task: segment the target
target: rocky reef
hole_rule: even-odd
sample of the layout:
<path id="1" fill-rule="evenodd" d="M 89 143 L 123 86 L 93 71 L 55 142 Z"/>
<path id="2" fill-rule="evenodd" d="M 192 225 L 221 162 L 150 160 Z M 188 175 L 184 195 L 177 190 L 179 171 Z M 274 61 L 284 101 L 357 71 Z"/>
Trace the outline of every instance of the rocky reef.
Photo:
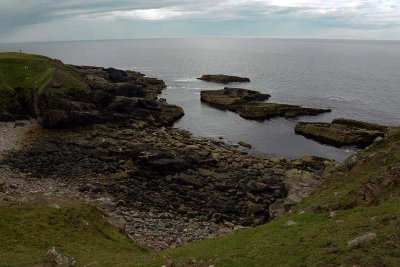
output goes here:
<path id="1" fill-rule="evenodd" d="M 182 108 L 167 104 L 165 100 L 157 100 L 157 95 L 165 86 L 164 82 L 158 79 L 148 78 L 141 74 L 136 72 L 119 70 L 111 68 L 106 69 L 93 67 L 84 67 L 70 66 L 75 69 L 88 85 L 88 90 L 77 95 L 65 94 L 58 95 L 55 90 L 54 93 L 45 93 L 37 96 L 34 103 L 36 116 L 39 122 L 43 127 L 50 128 L 56 128 L 77 125 L 84 125 L 129 119 L 154 119 L 163 124 L 169 124 L 183 116 L 184 113 Z M 52 83 L 50 89 L 55 89 L 62 87 L 63 85 L 59 83 L 56 84 Z"/>
<path id="2" fill-rule="evenodd" d="M 326 109 L 312 108 L 293 105 L 274 103 L 270 103 L 260 102 L 269 99 L 270 95 L 251 90 L 238 88 L 227 88 L 227 87 L 221 90 L 209 90 L 201 92 L 201 101 L 216 107 L 230 110 L 237 113 L 242 117 L 248 119 L 261 120 L 276 117 L 280 117 L 293 118 L 306 115 L 312 116 L 331 111 L 332 110 Z"/>
<path id="3" fill-rule="evenodd" d="M 0 119 L 7 121 L 30 117 L 36 118 L 42 127 L 49 128 L 59 128 L 80 125 L 85 125 L 131 119 L 155 120 L 162 124 L 169 124 L 176 120 L 184 115 L 183 108 L 167 104 L 165 100 L 157 100 L 157 96 L 165 87 L 165 83 L 161 80 L 147 77 L 139 72 L 118 70 L 113 68 L 65 65 L 60 61 L 41 56 L 24 54 L 8 53 L 0 53 L 0 64 L 7 64 L 11 59 L 13 66 L 12 71 L 6 68 L 1 70 L 0 91 Z"/>
<path id="4" fill-rule="evenodd" d="M 221 90 L 211 90 L 201 91 L 201 101 L 223 108 L 228 108 L 232 106 L 241 104 L 246 103 L 252 101 L 263 101 L 269 99 L 270 95 L 261 93 L 257 91 L 245 89 L 237 88 L 232 88 L 226 87 Z"/>
<path id="5" fill-rule="evenodd" d="M 300 122 L 296 124 L 295 129 L 296 133 L 317 141 L 339 147 L 344 146 L 356 146 L 362 148 L 366 147 L 373 143 L 378 138 L 382 138 L 389 127 L 348 119 L 336 119 L 329 123 L 312 123 Z"/>
<path id="6" fill-rule="evenodd" d="M 250 82 L 250 79 L 245 77 L 234 76 L 219 74 L 213 75 L 207 74 L 197 79 L 209 82 L 220 83 L 224 84 L 233 83 L 246 82 Z"/>

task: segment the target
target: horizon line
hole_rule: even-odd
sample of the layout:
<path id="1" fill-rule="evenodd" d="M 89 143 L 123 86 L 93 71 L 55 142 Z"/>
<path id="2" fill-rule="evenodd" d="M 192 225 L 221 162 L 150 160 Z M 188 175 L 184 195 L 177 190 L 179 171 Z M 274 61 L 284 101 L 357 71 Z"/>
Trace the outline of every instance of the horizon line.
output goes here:
<path id="1" fill-rule="evenodd" d="M 38 41 L 33 41 L 11 42 L 0 42 L 0 45 L 7 44 L 24 44 L 47 43 L 70 42 L 85 42 L 108 41 L 128 41 L 141 40 L 164 39 L 262 39 L 285 40 L 318 40 L 325 41 L 323 40 L 330 41 L 328 40 L 335 41 L 370 41 L 383 42 L 381 41 L 388 42 L 400 42 L 400 39 L 363 39 L 341 38 L 325 38 L 303 37 L 271 37 L 249 36 L 226 36 L 218 37 L 214 36 L 202 37 L 155 37 L 121 38 L 99 39 L 87 39 L 65 40 L 60 40 Z"/>

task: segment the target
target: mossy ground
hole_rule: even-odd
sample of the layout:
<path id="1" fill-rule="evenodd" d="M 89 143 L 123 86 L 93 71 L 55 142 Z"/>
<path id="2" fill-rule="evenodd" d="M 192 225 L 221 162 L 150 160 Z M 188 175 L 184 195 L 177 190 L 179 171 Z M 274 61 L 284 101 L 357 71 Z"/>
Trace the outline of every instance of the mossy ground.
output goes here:
<path id="1" fill-rule="evenodd" d="M 96 266 L 113 266 L 117 263 L 135 266 L 135 260 L 140 256 L 148 254 L 149 250 L 138 246 L 104 220 L 103 215 L 95 208 L 85 205 L 75 205 L 56 208 L 45 205 L 31 204 L 0 205 L 0 266 L 31 266 L 45 262 L 48 249 L 54 246 L 58 250 L 73 256 L 78 260 L 78 265 L 83 266 L 90 263 Z"/>

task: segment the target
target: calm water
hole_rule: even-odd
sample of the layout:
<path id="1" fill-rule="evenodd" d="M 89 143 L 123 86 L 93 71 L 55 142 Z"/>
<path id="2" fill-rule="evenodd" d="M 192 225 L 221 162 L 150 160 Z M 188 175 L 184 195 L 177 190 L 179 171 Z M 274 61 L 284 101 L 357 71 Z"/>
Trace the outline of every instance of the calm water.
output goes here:
<path id="1" fill-rule="evenodd" d="M 400 124 L 400 42 L 313 40 L 255 39 L 146 39 L 136 40 L 15 44 L 0 44 L 0 51 L 20 51 L 41 54 L 60 59 L 66 63 L 86 65 L 92 65 L 137 70 L 149 75 L 165 80 L 168 86 L 162 96 L 172 103 L 182 106 L 187 114 L 175 126 L 190 130 L 197 136 L 222 137 L 227 141 L 236 142 L 243 140 L 253 145 L 255 152 L 283 156 L 292 158 L 307 155 L 313 155 L 342 160 L 350 155 L 354 150 L 350 148 L 339 149 L 323 145 L 294 134 L 293 126 L 298 120 L 309 121 L 330 121 L 334 118 L 342 117 L 359 119 L 371 122 L 393 125 Z M 262 122 L 248 121 L 231 112 L 218 110 L 201 103 L 199 94 L 202 89 L 222 89 L 221 85 L 203 82 L 195 79 L 205 73 L 221 73 L 248 77 L 253 81 L 248 84 L 238 84 L 234 86 L 258 90 L 271 94 L 270 102 L 279 102 L 334 109 L 332 113 L 314 117 L 305 117 L 298 119 L 273 119 Z"/>

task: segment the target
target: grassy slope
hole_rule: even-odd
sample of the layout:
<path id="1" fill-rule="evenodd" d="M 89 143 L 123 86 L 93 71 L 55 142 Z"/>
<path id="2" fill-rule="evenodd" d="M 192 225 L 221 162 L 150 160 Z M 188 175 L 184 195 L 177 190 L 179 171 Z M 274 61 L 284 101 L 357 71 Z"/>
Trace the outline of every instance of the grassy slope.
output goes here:
<path id="1" fill-rule="evenodd" d="M 30 266 L 45 261 L 47 250 L 54 246 L 60 251 L 74 256 L 78 261 L 80 266 L 91 263 L 97 262 L 96 266 L 114 266 L 114 262 L 125 262 L 130 263 L 134 266 L 135 258 L 145 255 L 150 251 L 136 245 L 127 238 L 119 233 L 117 229 L 105 222 L 101 213 L 96 209 L 85 205 L 79 206 L 65 206 L 59 209 L 43 205 L 20 204 L 8 206 L 0 206 L 0 266 Z"/>
<path id="2" fill-rule="evenodd" d="M 16 113 L 20 108 L 20 104 L 16 99 L 16 88 L 22 88 L 21 96 L 32 102 L 32 91 L 43 93 L 47 90 L 49 85 L 52 81 L 63 84 L 63 88 L 59 89 L 60 93 L 79 90 L 85 90 L 87 85 L 83 82 L 81 78 L 74 70 L 58 61 L 42 56 L 19 53 L 0 53 L 0 114 L 5 113 Z"/>
<path id="3" fill-rule="evenodd" d="M 189 262 L 190 258 L 202 259 L 215 261 L 217 266 L 326 266 L 330 264 L 337 266 L 341 265 L 348 266 L 356 265 L 367 266 L 400 266 L 400 185 L 398 183 L 383 189 L 375 206 L 364 206 L 359 203 L 359 189 L 371 176 L 378 175 L 400 166 L 400 130 L 394 130 L 390 135 L 389 139 L 359 155 L 359 163 L 351 166 L 351 170 L 338 172 L 329 177 L 324 186 L 300 205 L 292 215 L 287 215 L 268 224 L 254 229 L 240 231 L 230 236 L 194 243 L 184 247 L 155 254 L 142 266 L 157 266 L 169 259 L 174 259 L 178 266 Z M 369 232 L 377 233 L 377 237 L 374 241 L 359 248 L 347 249 L 347 242 Z M 338 210 L 336 217 L 330 218 L 328 212 L 313 212 L 309 207 L 316 207 L 322 210 Z M 299 223 L 293 226 L 284 226 L 289 219 Z"/>

